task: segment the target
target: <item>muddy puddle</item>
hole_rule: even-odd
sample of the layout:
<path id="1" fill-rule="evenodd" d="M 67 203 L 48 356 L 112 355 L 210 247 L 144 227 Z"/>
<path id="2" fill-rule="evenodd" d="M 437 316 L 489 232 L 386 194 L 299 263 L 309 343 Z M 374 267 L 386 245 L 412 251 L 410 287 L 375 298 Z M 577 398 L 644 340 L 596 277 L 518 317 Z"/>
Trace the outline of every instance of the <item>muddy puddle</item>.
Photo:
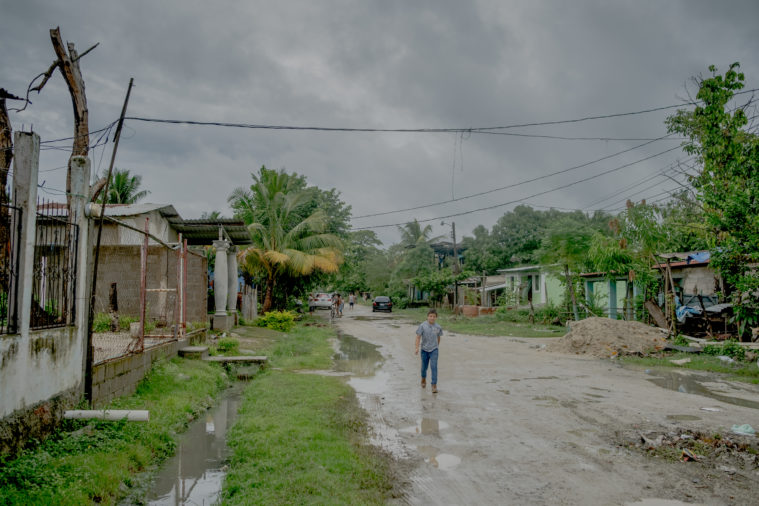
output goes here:
<path id="1" fill-rule="evenodd" d="M 706 397 L 726 403 L 755 409 L 759 409 L 759 402 L 754 401 L 735 396 L 727 395 L 718 392 L 704 385 L 709 384 L 721 383 L 719 379 L 706 376 L 698 376 L 678 373 L 673 371 L 663 370 L 646 370 L 646 373 L 655 376 L 647 379 L 658 386 L 683 393 L 700 395 Z"/>
<path id="2" fill-rule="evenodd" d="M 226 471 L 226 461 L 230 452 L 226 444 L 227 430 L 234 424 L 244 385 L 238 384 L 229 390 L 217 406 L 199 416 L 182 436 L 178 444 L 175 455 L 164 464 L 146 498 L 149 505 L 206 505 L 215 504 L 219 498 Z"/>
<path id="3" fill-rule="evenodd" d="M 381 366 L 384 360 L 376 345 L 363 341 L 352 336 L 338 331 L 337 351 L 333 357 L 334 361 L 334 370 L 338 372 L 345 372 L 362 377 L 369 377 L 374 375 Z"/>

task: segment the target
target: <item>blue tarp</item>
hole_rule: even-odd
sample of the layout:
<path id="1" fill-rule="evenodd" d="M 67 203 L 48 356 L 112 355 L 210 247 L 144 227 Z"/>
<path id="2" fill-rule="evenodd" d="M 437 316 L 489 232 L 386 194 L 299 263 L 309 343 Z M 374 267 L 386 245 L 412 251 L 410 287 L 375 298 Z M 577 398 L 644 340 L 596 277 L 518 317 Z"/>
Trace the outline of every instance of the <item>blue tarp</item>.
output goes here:
<path id="1" fill-rule="evenodd" d="M 677 318 L 680 323 L 684 322 L 688 316 L 693 315 L 700 315 L 702 312 L 700 308 L 696 308 L 691 306 L 685 306 L 681 304 L 679 297 L 675 297 L 676 315 Z"/>
<path id="2" fill-rule="evenodd" d="M 686 260 L 688 262 L 694 261 L 695 262 L 706 262 L 710 260 L 710 251 L 703 251 L 701 252 L 696 252 L 689 255 Z"/>

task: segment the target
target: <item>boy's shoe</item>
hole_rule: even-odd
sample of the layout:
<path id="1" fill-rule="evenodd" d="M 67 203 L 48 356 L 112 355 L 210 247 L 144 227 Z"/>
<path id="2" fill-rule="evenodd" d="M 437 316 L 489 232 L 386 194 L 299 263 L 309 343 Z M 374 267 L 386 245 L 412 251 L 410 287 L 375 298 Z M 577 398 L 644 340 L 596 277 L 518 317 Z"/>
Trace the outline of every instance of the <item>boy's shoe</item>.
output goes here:
<path id="1" fill-rule="evenodd" d="M 438 393 L 437 387 L 436 384 L 432 384 L 432 393 Z"/>
<path id="2" fill-rule="evenodd" d="M 424 388 L 426 387 L 426 378 L 422 378 L 421 381 L 421 387 Z"/>

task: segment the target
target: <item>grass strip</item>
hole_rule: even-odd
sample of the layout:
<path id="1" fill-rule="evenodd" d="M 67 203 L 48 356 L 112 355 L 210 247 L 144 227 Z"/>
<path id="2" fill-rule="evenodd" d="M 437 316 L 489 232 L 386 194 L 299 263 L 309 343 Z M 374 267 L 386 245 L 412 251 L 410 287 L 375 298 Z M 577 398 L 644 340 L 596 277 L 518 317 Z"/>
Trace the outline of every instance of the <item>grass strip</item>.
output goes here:
<path id="1" fill-rule="evenodd" d="M 96 503 L 112 504 L 127 493 L 136 475 L 172 454 L 176 445 L 175 438 L 197 414 L 213 404 L 213 397 L 229 383 L 220 366 L 197 361 L 174 359 L 155 364 L 134 395 L 120 398 L 109 404 L 108 409 L 146 409 L 150 411 L 150 422 L 118 422 L 65 420 L 59 431 L 33 449 L 23 452 L 18 458 L 0 463 L 0 504 L 42 504 L 75 505 Z"/>
<path id="2" fill-rule="evenodd" d="M 228 444 L 233 451 L 222 495 L 222 504 L 384 504 L 393 494 L 392 458 L 367 443 L 366 413 L 359 406 L 354 391 L 340 378 L 293 372 L 305 369 L 323 369 L 331 367 L 334 350 L 329 340 L 335 335 L 331 327 L 308 326 L 301 324 L 289 333 L 279 335 L 264 352 L 269 356 L 272 367 L 257 376 L 246 389 L 236 423 L 228 434 Z M 239 328 L 234 331 L 244 336 L 247 329 Z"/>
<path id="3" fill-rule="evenodd" d="M 755 384 L 759 384 L 759 368 L 755 361 L 736 361 L 732 363 L 726 363 L 714 356 L 688 353 L 663 353 L 659 356 L 643 357 L 624 356 L 619 358 L 623 363 L 642 368 L 672 368 L 705 371 L 727 375 L 727 379 Z M 682 364 L 675 364 L 670 361 L 675 360 L 689 358 L 690 362 Z"/>
<path id="4" fill-rule="evenodd" d="M 438 317 L 437 322 L 446 331 L 464 334 L 497 337 L 523 337 L 527 338 L 538 337 L 562 337 L 567 332 L 567 328 L 553 325 L 531 324 L 527 321 L 507 321 L 499 319 L 497 315 L 483 315 L 475 317 L 468 317 L 460 315 L 454 315 L 448 310 L 438 310 Z M 409 318 L 411 322 L 420 323 L 426 319 L 428 308 L 412 308 L 395 311 L 401 316 Z"/>

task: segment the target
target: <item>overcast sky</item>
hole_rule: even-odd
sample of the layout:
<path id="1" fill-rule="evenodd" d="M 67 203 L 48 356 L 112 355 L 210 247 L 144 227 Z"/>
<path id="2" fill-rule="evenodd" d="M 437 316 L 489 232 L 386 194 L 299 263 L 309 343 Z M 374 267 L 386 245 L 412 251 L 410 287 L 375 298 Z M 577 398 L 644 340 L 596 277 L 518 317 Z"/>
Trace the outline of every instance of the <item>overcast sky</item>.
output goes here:
<path id="1" fill-rule="evenodd" d="M 682 103 L 694 89 L 690 77 L 707 74 L 711 63 L 723 70 L 738 60 L 747 77 L 746 89 L 759 87 L 759 1 L 458 1 L 196 1 L 192 0 L 84 1 L 0 0 L 0 87 L 23 96 L 30 81 L 55 60 L 48 29 L 60 26 L 63 40 L 73 42 L 80 53 L 98 42 L 99 46 L 80 61 L 86 88 L 91 130 L 102 129 L 118 118 L 130 77 L 136 81 L 126 115 L 134 117 L 270 125 L 392 129 L 471 128 L 519 125 L 638 111 Z M 437 203 L 417 210 L 353 219 L 354 228 L 392 225 L 416 218 L 432 225 L 435 234 L 451 233 L 448 223 L 455 222 L 458 241 L 480 223 L 490 230 L 498 218 L 522 201 L 539 209 L 618 209 L 626 198 L 659 200 L 674 186 L 672 164 L 686 159 L 676 139 L 660 140 L 632 149 L 666 134 L 664 119 L 673 110 L 579 122 L 476 132 L 416 133 L 341 132 L 243 129 L 126 121 L 115 165 L 142 176 L 149 202 L 173 204 L 184 218 L 197 218 L 205 211 L 219 210 L 230 216 L 227 198 L 235 187 L 250 185 L 250 174 L 263 165 L 305 175 L 310 184 L 338 190 L 356 217 Z M 57 72 L 23 113 L 10 112 L 14 129 L 32 126 L 44 142 L 73 135 L 72 105 L 63 78 Z M 70 141 L 43 144 L 40 167 L 44 188 L 63 189 Z M 113 143 L 91 150 L 94 168 L 107 169 Z M 396 226 L 374 228 L 387 246 L 400 239 Z M 522 136 L 593 137 L 605 141 Z M 63 200 L 51 190 L 42 197 Z"/>

